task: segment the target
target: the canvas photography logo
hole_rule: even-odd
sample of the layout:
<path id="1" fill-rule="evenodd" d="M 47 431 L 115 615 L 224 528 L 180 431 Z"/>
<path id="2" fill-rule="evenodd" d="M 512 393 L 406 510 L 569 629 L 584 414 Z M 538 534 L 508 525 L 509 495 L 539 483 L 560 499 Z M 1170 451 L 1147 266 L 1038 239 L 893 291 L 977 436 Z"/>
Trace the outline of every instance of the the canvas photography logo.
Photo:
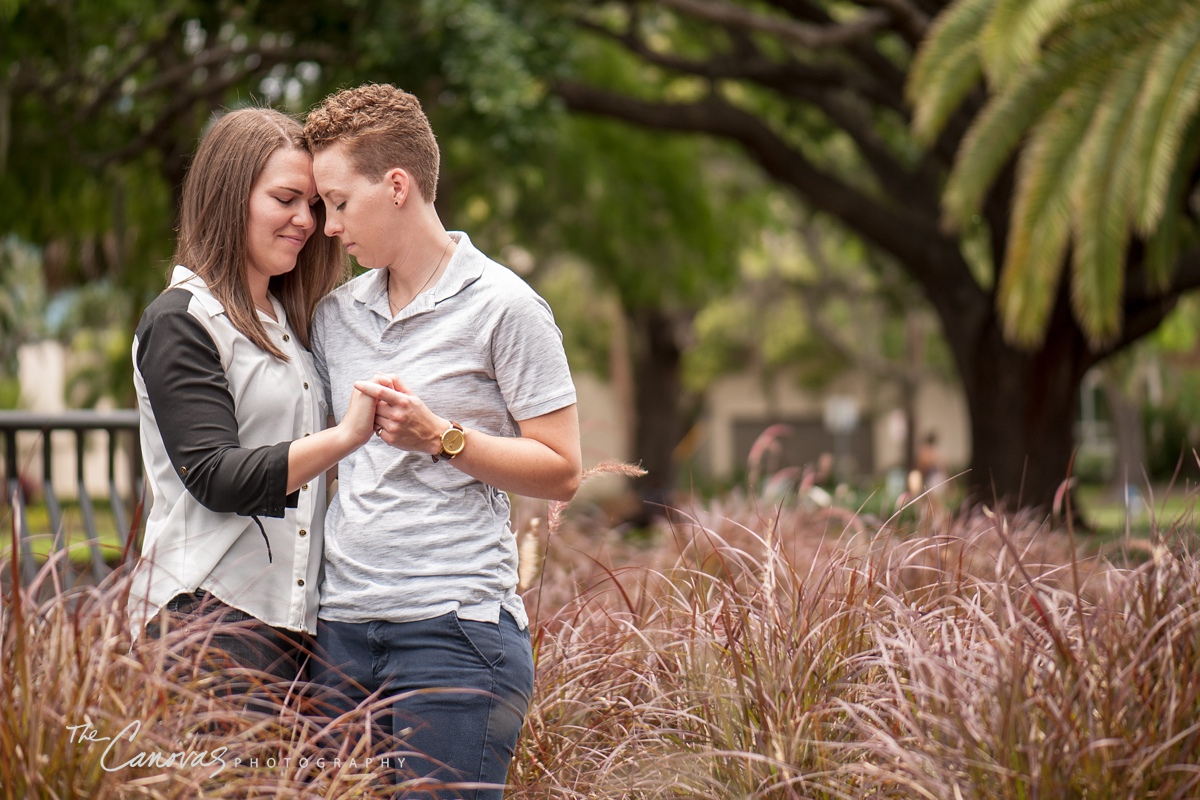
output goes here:
<path id="1" fill-rule="evenodd" d="M 366 773 L 404 769 L 406 757 L 380 757 L 350 758 L 294 755 L 288 750 L 279 750 L 275 755 L 260 752 L 242 757 L 225 745 L 197 749 L 195 741 L 181 743 L 178 749 L 166 751 L 156 746 L 139 746 L 137 740 L 143 726 L 140 720 L 129 723 L 115 735 L 105 735 L 89 721 L 66 726 L 70 744 L 81 747 L 101 747 L 100 769 L 112 773 L 137 767 L 153 770 L 209 770 L 209 777 L 214 778 L 227 768 L 258 770 L 292 770 L 294 759 L 296 768 L 306 770 L 312 767 L 322 771 L 327 766 Z"/>
<path id="2" fill-rule="evenodd" d="M 225 769 L 228 746 L 219 746 L 211 750 L 206 749 L 194 750 L 187 746 L 169 753 L 158 749 L 139 749 L 131 756 L 125 758 L 127 748 L 121 744 L 135 745 L 142 726 L 140 721 L 136 720 L 126 725 L 116 736 L 106 736 L 89 721 L 66 726 L 70 743 L 82 747 L 104 747 L 100 759 L 100 767 L 106 772 L 115 772 L 133 767 L 145 767 L 164 770 L 198 768 L 211 770 L 210 777 L 215 777 Z"/>
<path id="3" fill-rule="evenodd" d="M 275 796 L 389 796 L 409 754 L 383 753 L 380 737 L 365 735 L 382 706 L 368 703 L 347 714 L 331 715 L 319 700 L 306 693 L 303 684 L 272 682 L 254 674 L 204 669 L 204 633 L 174 630 L 159 640 L 129 638 L 128 577 L 117 573 L 98 584 L 65 589 L 59 560 L 52 557 L 26 586 L 13 580 L 16 563 L 5 563 L 0 611 L 0 639 L 6 668 L 0 672 L 0 797 L 72 796 L 79 797 L 126 797 L 148 792 L 163 798 Z"/>

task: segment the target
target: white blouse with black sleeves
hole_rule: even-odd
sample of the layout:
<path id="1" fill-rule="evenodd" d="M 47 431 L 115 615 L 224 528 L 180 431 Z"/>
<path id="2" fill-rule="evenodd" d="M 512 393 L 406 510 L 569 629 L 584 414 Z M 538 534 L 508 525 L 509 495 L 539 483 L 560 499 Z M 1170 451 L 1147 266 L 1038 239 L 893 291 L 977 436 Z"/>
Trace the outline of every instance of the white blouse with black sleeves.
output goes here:
<path id="1" fill-rule="evenodd" d="M 290 359 L 285 362 L 260 349 L 232 325 L 221 304 L 200 278 L 184 266 L 176 266 L 169 289 L 148 305 L 136 332 L 133 349 L 141 444 L 150 497 L 143 552 L 134 573 L 129 605 L 135 634 L 174 596 L 200 589 L 272 626 L 315 633 L 326 501 L 323 475 L 290 495 L 286 494 L 289 443 L 323 428 L 327 417 L 325 394 L 309 352 L 299 344 L 279 302 L 271 298 L 279 322 L 259 314 L 270 338 Z"/>

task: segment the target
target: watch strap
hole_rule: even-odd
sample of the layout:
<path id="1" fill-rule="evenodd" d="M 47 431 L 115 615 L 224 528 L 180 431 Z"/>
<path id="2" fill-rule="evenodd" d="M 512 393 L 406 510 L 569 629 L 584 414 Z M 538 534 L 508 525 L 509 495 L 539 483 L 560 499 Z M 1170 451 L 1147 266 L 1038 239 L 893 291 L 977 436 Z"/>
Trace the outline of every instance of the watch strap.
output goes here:
<path id="1" fill-rule="evenodd" d="M 451 420 L 450 425 L 443 433 L 441 437 L 441 451 L 437 454 L 431 456 L 433 462 L 436 463 L 443 459 L 450 460 L 460 454 L 465 447 L 465 429 L 458 423 Z M 445 436 L 452 431 L 457 431 L 464 436 L 463 440 L 464 444 L 455 452 L 450 452 L 445 449 Z"/>

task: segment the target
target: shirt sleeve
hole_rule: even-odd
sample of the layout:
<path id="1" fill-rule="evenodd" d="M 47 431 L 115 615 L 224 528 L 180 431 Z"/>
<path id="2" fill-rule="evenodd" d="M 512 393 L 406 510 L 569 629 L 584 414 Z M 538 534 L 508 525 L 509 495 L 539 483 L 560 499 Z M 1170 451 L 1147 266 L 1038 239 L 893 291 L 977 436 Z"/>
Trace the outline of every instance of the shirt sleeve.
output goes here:
<path id="1" fill-rule="evenodd" d="M 310 330 L 310 345 L 315 367 L 321 382 L 327 406 L 330 415 L 335 415 L 324 344 L 325 330 L 334 299 L 326 297 L 318 306 Z"/>
<path id="2" fill-rule="evenodd" d="M 207 330 L 186 311 L 191 293 L 178 289 L 185 297 L 165 307 L 139 327 L 136 359 L 166 452 L 186 489 L 204 506 L 214 512 L 283 517 L 286 508 L 297 503 L 286 495 L 289 441 L 256 448 L 241 448 L 234 403 L 216 345 Z"/>
<path id="3" fill-rule="evenodd" d="M 492 339 L 492 360 L 497 382 L 510 414 L 518 421 L 534 418 L 576 403 L 576 394 L 563 345 L 561 332 L 555 324 L 552 312 L 545 300 L 526 287 L 526 291 L 504 303 Z"/>

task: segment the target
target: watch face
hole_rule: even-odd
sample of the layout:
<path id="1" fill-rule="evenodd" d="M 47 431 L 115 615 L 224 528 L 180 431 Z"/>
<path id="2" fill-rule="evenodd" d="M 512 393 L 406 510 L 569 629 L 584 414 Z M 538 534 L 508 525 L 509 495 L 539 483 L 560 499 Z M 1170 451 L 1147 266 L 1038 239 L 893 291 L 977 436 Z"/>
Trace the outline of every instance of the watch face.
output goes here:
<path id="1" fill-rule="evenodd" d="M 445 452 L 450 455 L 455 455 L 459 453 L 463 450 L 465 443 L 465 438 L 463 432 L 457 429 L 453 428 L 444 433 L 442 437 L 442 446 Z"/>

